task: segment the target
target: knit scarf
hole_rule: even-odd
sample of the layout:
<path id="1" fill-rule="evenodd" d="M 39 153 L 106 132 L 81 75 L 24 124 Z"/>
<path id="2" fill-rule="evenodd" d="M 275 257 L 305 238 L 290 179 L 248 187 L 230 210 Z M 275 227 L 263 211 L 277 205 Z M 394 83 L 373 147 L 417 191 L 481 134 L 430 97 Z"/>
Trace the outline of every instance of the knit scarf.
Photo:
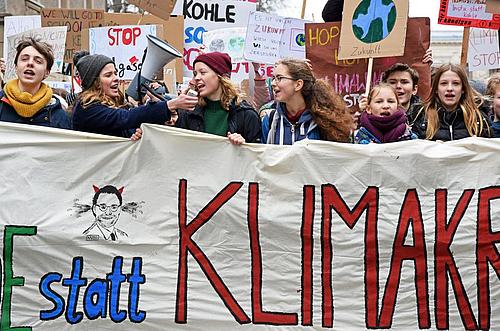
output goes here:
<path id="1" fill-rule="evenodd" d="M 361 114 L 360 121 L 360 126 L 364 127 L 378 139 L 382 143 L 393 142 L 398 141 L 401 136 L 405 133 L 406 127 L 406 113 L 402 110 L 398 110 L 393 114 L 389 116 L 377 116 L 369 114 L 365 112 Z"/>
<path id="2" fill-rule="evenodd" d="M 26 118 L 30 118 L 34 115 L 49 103 L 52 97 L 52 89 L 48 87 L 45 83 L 42 83 L 39 90 L 33 95 L 27 92 L 21 92 L 18 85 L 18 79 L 14 79 L 7 82 L 4 88 L 5 94 L 9 102 L 19 116 Z"/>

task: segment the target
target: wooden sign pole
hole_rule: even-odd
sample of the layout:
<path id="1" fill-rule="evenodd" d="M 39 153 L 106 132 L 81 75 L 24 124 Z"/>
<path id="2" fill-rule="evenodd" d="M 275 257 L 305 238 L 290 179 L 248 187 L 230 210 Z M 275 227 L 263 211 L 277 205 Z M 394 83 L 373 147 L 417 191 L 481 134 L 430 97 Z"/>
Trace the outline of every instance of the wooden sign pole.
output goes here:
<path id="1" fill-rule="evenodd" d="M 464 29 L 462 42 L 461 59 L 460 65 L 461 64 L 465 69 L 467 66 L 467 61 L 469 42 L 470 27 L 465 27 Z"/>
<path id="2" fill-rule="evenodd" d="M 373 73 L 373 59 L 371 56 L 368 60 L 368 67 L 366 83 L 366 91 L 365 93 L 367 97 L 369 93 L 371 88 L 371 84 Z"/>

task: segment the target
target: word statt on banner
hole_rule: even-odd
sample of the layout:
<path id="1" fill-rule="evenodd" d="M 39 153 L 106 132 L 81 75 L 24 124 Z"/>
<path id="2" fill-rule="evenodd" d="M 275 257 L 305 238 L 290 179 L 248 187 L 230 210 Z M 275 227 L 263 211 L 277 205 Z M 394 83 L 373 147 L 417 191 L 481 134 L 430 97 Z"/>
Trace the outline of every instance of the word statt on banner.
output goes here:
<path id="1" fill-rule="evenodd" d="M 438 21 L 439 24 L 448 25 L 452 25 L 468 27 L 475 27 L 493 29 L 500 29 L 500 13 L 495 13 L 487 12 L 486 9 L 487 0 L 441 0 Z"/>
<path id="2" fill-rule="evenodd" d="M 372 0 L 356 0 L 352 1 L 345 1 L 344 4 L 341 35 L 340 33 L 339 59 L 374 58 L 392 56 L 400 56 L 404 54 L 405 40 L 409 6 L 408 0 L 396 0 L 392 1 Z"/>
<path id="3" fill-rule="evenodd" d="M 10 47 L 7 40 L 8 37 L 14 35 L 21 33 L 25 31 L 41 27 L 41 19 L 40 15 L 28 15 L 24 16 L 4 16 L 4 36 L 3 57 L 6 58 Z"/>
<path id="4" fill-rule="evenodd" d="M 500 68 L 499 34 L 497 30 L 476 28 L 470 28 L 469 35 L 469 43 L 467 61 L 469 71 L 473 71 L 486 70 Z"/>
<path id="5" fill-rule="evenodd" d="M 72 64 L 74 52 L 80 50 L 82 45 L 81 40 L 81 31 L 84 29 L 102 26 L 103 24 L 104 11 L 96 9 L 74 9 L 52 8 L 42 8 L 42 26 L 46 27 L 57 26 L 63 26 L 67 28 L 66 50 L 65 53 L 64 61 Z"/>
<path id="6" fill-rule="evenodd" d="M 133 0 L 129 0 L 128 2 L 150 13 L 151 14 L 161 18 L 165 20 L 169 20 L 172 11 L 175 5 L 177 0 Z M 178 0 L 178 1 L 182 2 L 184 0 Z"/>
<path id="7" fill-rule="evenodd" d="M 358 102 L 360 95 L 366 92 L 366 86 L 368 59 L 340 60 L 338 56 L 339 38 L 341 31 L 340 22 L 334 23 L 306 23 L 306 57 L 311 60 L 316 77 L 321 78 L 327 78 L 338 94 L 342 95 L 347 106 L 353 109 L 358 109 Z M 392 65 L 399 62 L 408 64 L 419 73 L 418 94 L 421 98 L 426 98 L 430 90 L 430 66 L 422 63 L 422 59 L 430 44 L 430 18 L 408 18 L 404 55 L 399 57 L 374 58 L 372 84 L 380 82 L 383 71 Z"/>
<path id="8" fill-rule="evenodd" d="M 54 63 L 50 71 L 53 73 L 61 72 L 64 58 L 66 37 L 67 32 L 65 27 L 51 27 L 39 28 L 28 30 L 18 34 L 12 35 L 7 38 L 8 52 L 6 58 L 6 68 L 4 77 L 7 81 L 16 77 L 14 61 L 16 53 L 16 46 L 23 38 L 30 37 L 34 37 L 34 38 L 45 42 L 52 46 L 54 57 Z"/>
<path id="9" fill-rule="evenodd" d="M 251 12 L 256 10 L 256 3 L 254 2 L 231 0 L 221 0 L 216 2 L 211 0 L 184 0 L 183 14 L 184 14 L 184 77 L 192 77 L 193 63 L 197 56 L 201 53 L 200 48 L 204 43 L 204 32 L 220 29 L 239 28 L 247 28 L 248 18 Z M 251 64 L 244 62 L 233 62 L 233 72 L 232 81 L 238 81 L 239 77 L 246 76 L 248 79 L 248 73 L 252 68 Z"/>
<path id="10" fill-rule="evenodd" d="M 306 140 L 291 146 L 270 146 L 262 144 L 231 145 L 226 138 L 179 129 L 145 125 L 142 141 L 30 126 L 0 124 L 0 164 L 3 172 L 2 195 L 0 246 L 2 253 L 2 328 L 45 330 L 235 330 L 318 329 L 347 330 L 386 329 L 398 330 L 437 329 L 497 330 L 500 326 L 500 281 L 497 276 L 500 272 L 500 195 L 499 140 L 472 138 L 446 143 L 418 140 L 387 144 L 356 145 Z"/>
<path id="11" fill-rule="evenodd" d="M 132 80 L 141 67 L 143 54 L 148 44 L 147 35 L 157 35 L 157 25 L 128 25 L 126 26 L 117 26 L 93 28 L 89 29 L 89 52 L 92 54 L 104 54 L 113 59 L 117 70 L 118 78 L 122 80 Z"/>
<path id="12" fill-rule="evenodd" d="M 287 57 L 305 59 L 305 44 L 304 25 L 307 21 L 298 19 L 279 16 L 256 11 L 252 13 L 249 18 L 244 53 L 245 58 L 249 61 L 268 64 L 274 64 L 278 59 Z"/>

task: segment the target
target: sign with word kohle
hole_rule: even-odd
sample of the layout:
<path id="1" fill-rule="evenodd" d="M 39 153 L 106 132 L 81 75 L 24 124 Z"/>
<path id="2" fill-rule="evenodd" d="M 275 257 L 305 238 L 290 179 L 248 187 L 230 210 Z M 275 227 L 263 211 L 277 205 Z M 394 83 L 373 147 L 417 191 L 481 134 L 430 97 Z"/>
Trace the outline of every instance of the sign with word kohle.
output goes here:
<path id="1" fill-rule="evenodd" d="M 499 34 L 497 30 L 477 28 L 470 28 L 469 32 L 468 61 L 468 70 L 473 71 L 486 70 L 500 68 Z"/>
<path id="2" fill-rule="evenodd" d="M 342 31 L 340 36 L 339 59 L 373 58 L 403 55 L 409 6 L 408 0 L 392 0 L 388 1 L 380 0 L 353 0 L 344 2 L 342 25 Z"/>
<path id="3" fill-rule="evenodd" d="M 197 56 L 201 53 L 200 48 L 204 43 L 203 37 L 205 32 L 220 29 L 243 27 L 241 28 L 246 28 L 250 12 L 257 10 L 255 1 L 247 1 L 225 0 L 214 1 L 210 0 L 184 0 L 183 12 L 184 16 L 184 77 L 192 77 L 193 63 Z M 251 71 L 253 67 L 246 62 L 233 63 L 233 73 L 237 74 L 232 76 L 232 81 L 238 81 L 238 74 L 241 70 L 248 77 L 249 68 Z"/>
<path id="4" fill-rule="evenodd" d="M 66 27 L 46 27 L 44 28 L 39 28 L 25 31 L 18 34 L 12 35 L 7 38 L 8 52 L 6 58 L 6 68 L 4 78 L 7 81 L 16 77 L 14 61 L 16 53 L 16 45 L 22 40 L 27 37 L 32 37 L 37 40 L 45 42 L 52 46 L 54 57 L 54 63 L 52 68 L 48 68 L 52 73 L 61 72 L 62 69 L 65 51 L 66 31 Z"/>
<path id="5" fill-rule="evenodd" d="M 279 58 L 297 58 L 301 59 L 305 58 L 305 45 L 304 24 L 308 21 L 280 16 L 256 11 L 252 13 L 249 17 L 244 54 L 246 60 L 259 63 L 274 64 Z"/>
<path id="6" fill-rule="evenodd" d="M 147 36 L 149 34 L 156 36 L 157 25 L 130 25 L 126 26 L 117 26 L 93 28 L 89 29 L 89 52 L 92 54 L 104 54 L 113 59 L 115 64 L 119 79 L 126 80 L 132 80 L 141 66 L 142 59 L 144 52 L 148 45 Z"/>
<path id="7" fill-rule="evenodd" d="M 27 15 L 23 16 L 4 16 L 4 34 L 3 57 L 6 58 L 11 45 L 8 44 L 7 39 L 9 36 L 18 34 L 23 32 L 29 30 L 41 27 L 41 19 L 40 15 Z"/>
<path id="8" fill-rule="evenodd" d="M 499 330 L 500 256 L 500 195 L 498 158 L 500 141 L 475 137 L 446 143 L 418 140 L 387 144 L 357 145 L 308 140 L 289 146 L 257 144 L 232 145 L 227 138 L 163 126 L 143 125 L 143 140 L 133 143 L 129 139 L 1 122 L 0 127 L 0 166 L 2 170 L 2 200 L 0 234 L 2 289 L 2 330 L 131 330 L 138 331 L 167 330 L 185 331 L 214 330 L 296 331 L 303 330 Z"/>

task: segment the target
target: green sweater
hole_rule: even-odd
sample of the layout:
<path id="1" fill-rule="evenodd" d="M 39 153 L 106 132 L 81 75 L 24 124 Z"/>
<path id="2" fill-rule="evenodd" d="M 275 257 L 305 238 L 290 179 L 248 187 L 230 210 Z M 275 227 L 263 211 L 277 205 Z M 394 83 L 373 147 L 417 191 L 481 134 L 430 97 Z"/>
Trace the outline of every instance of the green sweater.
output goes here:
<path id="1" fill-rule="evenodd" d="M 219 101 L 211 101 L 206 99 L 207 105 L 205 108 L 204 116 L 205 132 L 221 136 L 226 136 L 228 131 L 228 118 L 229 112 L 223 109 Z"/>

